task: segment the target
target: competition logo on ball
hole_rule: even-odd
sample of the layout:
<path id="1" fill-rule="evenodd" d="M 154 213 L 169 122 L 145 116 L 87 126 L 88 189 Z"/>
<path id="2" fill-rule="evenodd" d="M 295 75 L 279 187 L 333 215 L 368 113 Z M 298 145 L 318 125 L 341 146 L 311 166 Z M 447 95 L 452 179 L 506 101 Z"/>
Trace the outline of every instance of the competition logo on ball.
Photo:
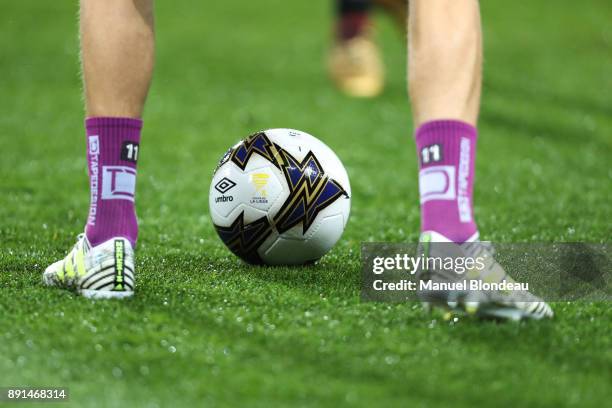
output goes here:
<path id="1" fill-rule="evenodd" d="M 330 149 L 317 139 L 305 133 L 286 129 L 274 129 L 252 135 L 228 151 L 221 160 L 215 172 L 211 192 L 211 214 L 219 236 L 232 252 L 249 263 L 296 264 L 317 260 L 333 246 L 340 236 L 347 222 L 350 206 L 350 189 L 346 173 L 340 161 Z M 235 186 L 233 201 L 219 199 Z"/>

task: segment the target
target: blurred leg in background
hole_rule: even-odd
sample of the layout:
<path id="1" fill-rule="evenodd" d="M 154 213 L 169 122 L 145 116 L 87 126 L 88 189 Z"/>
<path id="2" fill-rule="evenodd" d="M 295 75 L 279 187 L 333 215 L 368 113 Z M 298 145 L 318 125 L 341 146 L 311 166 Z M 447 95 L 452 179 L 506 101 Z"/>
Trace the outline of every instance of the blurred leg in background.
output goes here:
<path id="1" fill-rule="evenodd" d="M 409 12 L 409 33 L 408 79 L 420 166 L 419 181 L 421 196 L 421 232 L 430 231 L 443 235 L 448 240 L 461 243 L 477 237 L 477 227 L 474 220 L 472 200 L 477 133 L 476 126 L 480 101 L 482 69 L 482 35 L 478 0 L 411 0 Z M 449 183 L 439 183 L 443 177 Z"/>
<path id="2" fill-rule="evenodd" d="M 153 72 L 154 52 L 153 0 L 80 0 L 80 30 L 82 69 L 87 118 L 85 122 L 88 170 L 90 185 L 90 207 L 84 235 L 79 237 L 76 245 L 66 258 L 48 267 L 42 277 L 47 285 L 70 288 L 88 297 L 125 297 L 133 295 L 134 281 L 134 261 L 133 252 L 139 232 L 135 209 L 137 165 L 140 153 L 140 140 L 142 125 L 142 115 Z"/>
<path id="3" fill-rule="evenodd" d="M 340 90 L 351 96 L 358 97 L 372 97 L 378 95 L 382 90 L 384 82 L 384 76 L 383 67 L 377 46 L 372 40 L 371 25 L 371 12 L 374 0 L 334 0 L 336 9 L 335 34 L 334 43 L 328 59 L 328 69 L 332 78 Z"/>

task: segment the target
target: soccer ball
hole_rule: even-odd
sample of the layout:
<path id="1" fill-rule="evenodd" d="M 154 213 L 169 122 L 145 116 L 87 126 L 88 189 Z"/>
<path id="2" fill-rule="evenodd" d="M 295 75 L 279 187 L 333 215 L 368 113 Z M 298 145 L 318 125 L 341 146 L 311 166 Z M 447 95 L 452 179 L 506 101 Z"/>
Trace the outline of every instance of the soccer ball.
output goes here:
<path id="1" fill-rule="evenodd" d="M 313 262 L 325 255 L 339 239 L 347 223 L 350 210 L 350 188 L 348 176 L 341 162 L 332 150 L 315 137 L 301 131 L 289 129 L 270 129 L 253 134 L 229 149 L 222 158 L 214 172 L 209 195 L 209 204 L 211 216 L 219 237 L 236 256 L 251 264 L 292 265 Z"/>

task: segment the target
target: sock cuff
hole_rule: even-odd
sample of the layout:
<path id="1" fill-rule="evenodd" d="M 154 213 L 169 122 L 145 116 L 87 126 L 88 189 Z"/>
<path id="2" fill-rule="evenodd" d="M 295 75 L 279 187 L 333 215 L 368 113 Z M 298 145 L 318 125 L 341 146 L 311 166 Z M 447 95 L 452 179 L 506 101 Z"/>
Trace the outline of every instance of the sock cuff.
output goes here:
<path id="1" fill-rule="evenodd" d="M 435 133 L 437 135 L 453 136 L 459 133 L 463 136 L 468 136 L 476 140 L 478 132 L 476 128 L 469 123 L 457 120 L 433 120 L 435 121 L 430 121 L 423 124 L 415 131 L 415 137 L 417 140 L 429 134 Z"/>
<path id="2" fill-rule="evenodd" d="M 85 125 L 87 129 L 96 128 L 128 128 L 132 129 L 141 130 L 144 122 L 140 119 L 135 118 L 119 117 L 90 117 L 85 119 Z"/>

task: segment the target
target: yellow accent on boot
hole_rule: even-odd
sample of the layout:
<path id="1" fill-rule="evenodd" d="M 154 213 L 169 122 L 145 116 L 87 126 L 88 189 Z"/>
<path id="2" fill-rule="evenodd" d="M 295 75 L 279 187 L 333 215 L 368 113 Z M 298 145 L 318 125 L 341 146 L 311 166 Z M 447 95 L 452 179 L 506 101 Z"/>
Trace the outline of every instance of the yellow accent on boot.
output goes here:
<path id="1" fill-rule="evenodd" d="M 75 258 L 77 268 L 76 271 L 79 277 L 84 276 L 86 273 L 85 265 L 84 260 L 84 251 L 82 247 L 80 247 L 77 252 Z"/>
<path id="2" fill-rule="evenodd" d="M 61 268 L 59 268 L 55 274 L 60 282 L 63 282 L 65 273 L 64 274 L 65 266 L 65 260 L 61 261 L 63 262 Z"/>
<path id="3" fill-rule="evenodd" d="M 76 253 L 72 252 L 64 259 L 64 268 L 66 272 L 66 277 L 68 278 L 72 278 L 75 276 L 75 272 L 73 263 L 73 259 Z"/>

